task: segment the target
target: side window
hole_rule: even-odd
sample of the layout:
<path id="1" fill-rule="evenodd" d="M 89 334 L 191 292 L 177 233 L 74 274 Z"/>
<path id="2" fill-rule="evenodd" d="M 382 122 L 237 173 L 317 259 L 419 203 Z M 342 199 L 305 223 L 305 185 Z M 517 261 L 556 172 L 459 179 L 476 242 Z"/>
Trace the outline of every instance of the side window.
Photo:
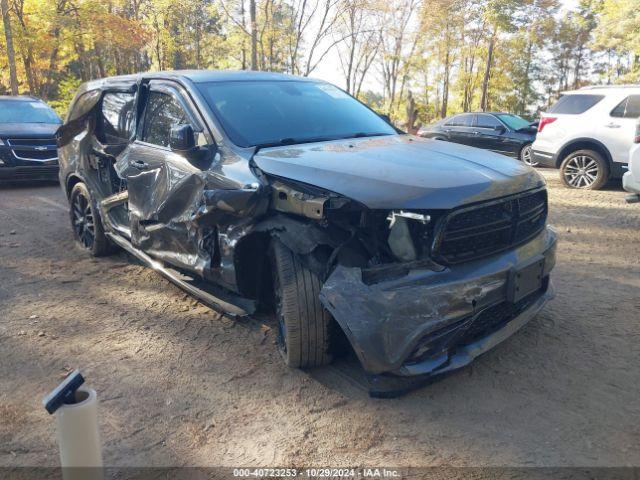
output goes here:
<path id="1" fill-rule="evenodd" d="M 459 116 L 459 121 L 458 125 L 466 127 L 470 127 L 472 126 L 473 114 L 464 114 Z"/>
<path id="2" fill-rule="evenodd" d="M 632 95 L 626 98 L 613 109 L 610 114 L 612 117 L 627 118 L 640 118 L 640 95 Z"/>
<path id="3" fill-rule="evenodd" d="M 604 98 L 604 95 L 586 94 L 570 94 L 561 96 L 558 100 L 548 111 L 548 113 L 569 114 L 580 114 L 585 112 Z"/>
<path id="4" fill-rule="evenodd" d="M 447 126 L 457 126 L 458 124 L 457 122 L 460 116 L 458 115 L 452 117 L 444 124 Z"/>
<path id="5" fill-rule="evenodd" d="M 491 115 L 485 114 L 477 114 L 477 128 L 493 128 L 502 125 L 496 118 Z"/>
<path id="6" fill-rule="evenodd" d="M 130 139 L 133 135 L 135 130 L 135 96 L 131 93 L 114 93 L 105 93 L 102 102 L 102 135 L 104 140 L 108 143 L 123 143 Z"/>
<path id="7" fill-rule="evenodd" d="M 470 127 L 472 122 L 472 114 L 461 114 L 453 117 L 447 122 L 446 126 L 457 126 Z"/>
<path id="8" fill-rule="evenodd" d="M 173 97 L 167 94 L 152 91 L 149 95 L 146 107 L 142 136 L 141 140 L 148 143 L 165 147 L 169 146 L 170 131 L 172 127 L 179 125 L 190 123 L 187 115 L 180 103 Z"/>

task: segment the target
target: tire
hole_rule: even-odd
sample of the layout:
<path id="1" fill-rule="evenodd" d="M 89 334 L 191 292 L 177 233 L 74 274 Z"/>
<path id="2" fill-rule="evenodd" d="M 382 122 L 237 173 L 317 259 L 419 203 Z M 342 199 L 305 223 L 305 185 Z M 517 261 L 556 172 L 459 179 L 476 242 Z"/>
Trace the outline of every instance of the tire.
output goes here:
<path id="1" fill-rule="evenodd" d="M 105 235 L 101 220 L 90 194 L 85 184 L 81 182 L 74 185 L 70 195 L 70 218 L 74 237 L 79 246 L 90 253 L 94 257 L 104 256 L 113 253 L 114 249 L 113 245 Z"/>
<path id="2" fill-rule="evenodd" d="M 609 179 L 609 166 L 607 162 L 600 153 L 592 150 L 578 150 L 568 155 L 563 161 L 560 167 L 560 178 L 564 185 L 570 188 L 593 190 L 597 190 L 603 187 Z"/>
<path id="3" fill-rule="evenodd" d="M 524 145 L 520 151 L 519 155 L 519 159 L 528 166 L 535 167 L 539 166 L 539 162 L 533 161 L 532 154 L 532 145 L 533 144 L 529 143 Z"/>
<path id="4" fill-rule="evenodd" d="M 331 329 L 335 327 L 332 317 L 321 305 L 319 295 L 322 284 L 316 275 L 301 264 L 287 247 L 275 238 L 271 243 L 270 252 L 274 290 L 276 316 L 278 323 L 278 348 L 286 364 L 291 367 L 298 368 L 314 367 L 328 364 L 332 361 L 331 346 Z"/>

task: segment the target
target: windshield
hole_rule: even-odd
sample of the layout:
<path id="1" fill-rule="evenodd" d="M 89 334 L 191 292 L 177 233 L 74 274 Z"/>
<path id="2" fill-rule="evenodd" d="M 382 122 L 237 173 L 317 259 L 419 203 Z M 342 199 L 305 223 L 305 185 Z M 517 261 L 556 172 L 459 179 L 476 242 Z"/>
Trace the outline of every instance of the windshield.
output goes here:
<path id="1" fill-rule="evenodd" d="M 62 123 L 58 116 L 49 106 L 42 102 L 36 101 L 14 100 L 0 100 L 0 123 L 37 123 L 58 124 Z"/>
<path id="2" fill-rule="evenodd" d="M 396 134 L 395 129 L 368 108 L 336 87 L 327 83 L 303 81 L 231 81 L 203 83 L 198 85 L 226 133 L 235 144 L 243 147 L 281 145 L 359 137 Z"/>
<path id="3" fill-rule="evenodd" d="M 499 114 L 498 117 L 503 123 L 513 130 L 517 130 L 530 127 L 530 124 L 531 123 L 519 116 L 511 114 Z"/>

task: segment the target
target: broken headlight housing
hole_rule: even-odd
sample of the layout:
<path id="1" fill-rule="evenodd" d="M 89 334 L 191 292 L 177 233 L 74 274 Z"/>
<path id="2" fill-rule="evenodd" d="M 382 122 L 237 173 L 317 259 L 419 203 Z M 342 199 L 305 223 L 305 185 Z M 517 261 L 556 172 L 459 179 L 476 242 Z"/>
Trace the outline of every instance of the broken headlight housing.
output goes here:
<path id="1" fill-rule="evenodd" d="M 392 210 L 387 217 L 389 224 L 389 234 L 387 242 L 392 253 L 399 261 L 406 262 L 410 262 L 429 254 L 430 227 L 431 219 L 430 214 L 400 210 Z"/>

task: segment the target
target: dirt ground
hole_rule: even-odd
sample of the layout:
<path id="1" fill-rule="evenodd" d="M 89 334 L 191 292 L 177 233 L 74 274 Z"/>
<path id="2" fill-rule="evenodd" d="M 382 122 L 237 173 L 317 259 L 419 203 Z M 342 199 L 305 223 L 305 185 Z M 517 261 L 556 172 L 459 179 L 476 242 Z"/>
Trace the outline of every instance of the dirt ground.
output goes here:
<path id="1" fill-rule="evenodd" d="M 42 408 L 41 400 L 70 370 L 78 366 L 99 395 L 105 464 L 113 466 L 274 466 L 293 465 L 316 466 L 376 465 L 397 466 L 640 466 L 640 205 L 625 205 L 619 184 L 595 193 L 561 188 L 555 171 L 545 170 L 550 188 L 550 220 L 559 233 L 558 263 L 553 278 L 558 296 L 525 328 L 468 367 L 436 383 L 394 400 L 372 400 L 339 365 L 309 372 L 285 368 L 274 346 L 274 333 L 256 320 L 234 321 L 209 310 L 148 269 L 129 263 L 124 254 L 94 260 L 73 245 L 65 197 L 58 186 L 0 186 L 0 466 L 58 465 L 54 420 Z"/>

